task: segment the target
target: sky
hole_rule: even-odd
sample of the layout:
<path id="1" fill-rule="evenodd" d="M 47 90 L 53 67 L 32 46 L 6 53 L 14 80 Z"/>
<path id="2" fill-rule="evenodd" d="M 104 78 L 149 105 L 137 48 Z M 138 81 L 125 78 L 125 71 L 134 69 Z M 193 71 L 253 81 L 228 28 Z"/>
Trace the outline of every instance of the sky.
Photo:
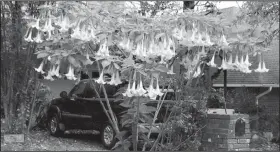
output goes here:
<path id="1" fill-rule="evenodd" d="M 232 6 L 238 7 L 242 5 L 243 1 L 222 1 L 219 3 L 217 3 L 217 8 L 221 9 L 223 8 L 234 7 Z"/>

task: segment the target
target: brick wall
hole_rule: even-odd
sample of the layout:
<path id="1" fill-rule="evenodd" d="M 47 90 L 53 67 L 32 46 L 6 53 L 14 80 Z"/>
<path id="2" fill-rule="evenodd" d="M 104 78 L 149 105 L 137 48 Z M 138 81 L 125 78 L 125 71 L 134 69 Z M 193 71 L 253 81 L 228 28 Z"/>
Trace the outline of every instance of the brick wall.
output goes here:
<path id="1" fill-rule="evenodd" d="M 222 150 L 226 151 L 231 150 L 236 150 L 241 151 L 246 150 L 250 150 L 250 144 L 249 146 L 251 136 L 250 132 L 249 121 L 249 116 L 244 114 L 225 115 L 215 114 L 208 114 L 207 127 L 203 130 L 202 145 L 207 151 L 214 150 Z M 245 134 L 241 136 L 236 136 L 235 133 L 235 129 L 236 121 L 240 118 L 241 118 L 246 121 L 245 122 Z"/>

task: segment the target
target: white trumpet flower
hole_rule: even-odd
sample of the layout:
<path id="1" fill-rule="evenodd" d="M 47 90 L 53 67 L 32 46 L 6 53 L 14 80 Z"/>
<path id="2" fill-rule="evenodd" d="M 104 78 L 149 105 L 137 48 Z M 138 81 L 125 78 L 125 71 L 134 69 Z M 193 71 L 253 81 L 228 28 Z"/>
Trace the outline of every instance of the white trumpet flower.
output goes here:
<path id="1" fill-rule="evenodd" d="M 240 65 L 238 57 L 238 55 L 236 53 L 235 62 L 232 64 L 235 66 L 235 70 L 239 70 Z"/>
<path id="2" fill-rule="evenodd" d="M 23 39 L 28 42 L 33 42 L 32 35 L 32 30 L 31 28 L 28 36 Z M 29 31 L 29 30 L 28 29 L 28 31 Z"/>
<path id="3" fill-rule="evenodd" d="M 52 65 L 51 72 L 50 71 L 51 76 L 54 76 L 55 74 L 55 69 L 56 71 L 55 66 L 56 65 Z"/>
<path id="4" fill-rule="evenodd" d="M 82 63 L 85 65 L 92 65 L 93 63 L 94 62 L 90 60 L 88 52 L 86 55 L 86 59 L 88 59 L 84 62 Z"/>
<path id="5" fill-rule="evenodd" d="M 51 61 L 51 56 L 48 56 L 47 60 L 50 61 Z"/>
<path id="6" fill-rule="evenodd" d="M 133 95 L 131 92 L 130 84 L 130 80 L 127 88 L 127 89 L 125 93 L 123 93 L 123 96 L 132 97 Z"/>
<path id="7" fill-rule="evenodd" d="M 156 81 L 157 79 L 157 85 L 155 90 L 154 93 L 159 96 L 162 96 L 163 94 L 160 89 L 159 87 L 158 78 L 157 76 Z"/>
<path id="8" fill-rule="evenodd" d="M 103 69 L 98 79 L 96 80 L 95 81 L 100 84 L 105 84 L 106 82 L 104 80 L 104 76 Z"/>
<path id="9" fill-rule="evenodd" d="M 206 45 L 211 46 L 215 43 L 213 43 L 211 42 L 210 37 L 207 33 L 206 35 Z"/>
<path id="10" fill-rule="evenodd" d="M 234 69 L 232 61 L 232 55 L 231 53 L 229 59 L 226 63 L 229 69 L 232 70 Z"/>
<path id="11" fill-rule="evenodd" d="M 59 78 L 63 77 L 59 74 L 60 67 L 60 64 L 58 64 L 56 69 L 55 70 L 54 75 Z"/>
<path id="12" fill-rule="evenodd" d="M 54 79 L 52 77 L 52 73 L 51 68 L 48 72 L 48 75 L 43 77 L 45 78 L 44 79 L 52 81 L 54 81 Z"/>
<path id="13" fill-rule="evenodd" d="M 150 99 L 155 100 L 156 100 L 157 95 L 153 86 L 153 79 L 152 77 L 150 85 L 147 91 L 149 92 L 145 95 L 148 96 Z"/>
<path id="14" fill-rule="evenodd" d="M 225 36 L 226 35 L 222 35 L 221 39 L 222 45 L 226 46 L 230 45 L 229 44 L 226 39 Z"/>
<path id="15" fill-rule="evenodd" d="M 121 79 L 120 78 L 119 71 L 117 71 L 115 77 L 115 85 L 118 85 L 122 83 Z"/>
<path id="16" fill-rule="evenodd" d="M 253 71 L 261 73 L 262 71 L 262 67 L 261 69 L 262 65 L 262 62 L 259 62 L 258 67 L 258 68 Z"/>
<path id="17" fill-rule="evenodd" d="M 263 72 L 268 72 L 269 70 L 268 68 L 267 70 L 264 60 L 262 63 L 263 66 L 262 69 Z"/>
<path id="18" fill-rule="evenodd" d="M 252 65 L 249 61 L 249 59 L 248 52 L 247 52 L 244 64 L 247 66 L 251 66 Z"/>
<path id="19" fill-rule="evenodd" d="M 39 18 L 37 19 L 35 24 L 31 25 L 32 28 L 37 28 L 35 29 L 40 30 L 40 26 L 39 25 L 40 19 Z"/>
<path id="20" fill-rule="evenodd" d="M 38 68 L 34 68 L 35 70 L 36 71 L 42 74 L 46 73 L 43 71 L 43 64 L 44 66 L 43 60 Z"/>
<path id="21" fill-rule="evenodd" d="M 71 64 L 69 67 L 69 70 L 67 74 L 64 75 L 68 78 L 66 79 L 72 80 L 76 80 L 77 79 L 74 74 L 74 68 L 72 68 Z"/>
<path id="22" fill-rule="evenodd" d="M 137 91 L 136 89 L 138 96 L 142 96 L 147 92 L 143 87 L 142 81 L 141 78 L 141 74 L 140 77 L 140 81 L 137 87 Z"/>
<path id="23" fill-rule="evenodd" d="M 214 61 L 215 61 L 215 57 L 216 51 L 215 51 L 211 60 L 208 64 L 207 62 L 207 65 L 213 67 L 217 67 L 217 66 Z"/>
<path id="24" fill-rule="evenodd" d="M 130 91 L 133 96 L 137 95 L 136 84 L 135 80 L 133 80 L 133 84 L 131 89 L 130 90 Z"/>
<path id="25" fill-rule="evenodd" d="M 171 67 L 167 73 L 167 74 L 171 74 L 171 75 L 175 74 L 173 69 L 173 65 L 172 63 Z M 167 69 L 168 68 L 168 64 L 166 64 Z"/>
<path id="26" fill-rule="evenodd" d="M 113 71 L 113 74 L 112 74 L 110 82 L 108 82 L 108 84 L 113 85 L 115 84 L 115 73 Z"/>
<path id="27" fill-rule="evenodd" d="M 42 43 L 43 41 L 41 38 L 41 33 L 38 31 L 37 35 L 34 40 L 36 43 Z"/>
<path id="28" fill-rule="evenodd" d="M 230 68 L 228 67 L 225 55 L 224 55 L 221 66 L 220 65 L 219 69 L 223 69 L 226 70 Z"/>

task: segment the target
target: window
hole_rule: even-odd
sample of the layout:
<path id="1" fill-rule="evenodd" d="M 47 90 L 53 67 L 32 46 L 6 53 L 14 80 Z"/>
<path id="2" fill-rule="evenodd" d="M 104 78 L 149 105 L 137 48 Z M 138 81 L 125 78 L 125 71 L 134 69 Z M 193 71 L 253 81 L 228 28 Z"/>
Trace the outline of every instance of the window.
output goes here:
<path id="1" fill-rule="evenodd" d="M 85 81 L 81 81 L 76 85 L 75 85 L 73 89 L 69 92 L 69 96 L 72 97 L 73 94 L 77 95 L 79 97 L 83 97 L 83 92 L 86 86 L 87 82 Z"/>

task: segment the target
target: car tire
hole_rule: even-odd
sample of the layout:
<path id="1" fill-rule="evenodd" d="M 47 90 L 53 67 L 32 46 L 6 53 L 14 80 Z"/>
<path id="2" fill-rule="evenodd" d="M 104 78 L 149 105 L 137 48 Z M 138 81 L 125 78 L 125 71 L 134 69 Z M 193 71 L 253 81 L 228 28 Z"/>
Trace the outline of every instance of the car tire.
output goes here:
<path id="1" fill-rule="evenodd" d="M 116 143 L 116 137 L 115 139 L 116 134 L 114 130 L 114 129 L 110 123 L 105 123 L 102 128 L 101 131 L 100 136 L 101 134 L 101 139 L 102 143 L 106 149 L 111 150 Z"/>
<path id="2" fill-rule="evenodd" d="M 60 130 L 59 125 L 59 119 L 57 114 L 53 114 L 48 120 L 48 129 L 51 135 L 54 136 L 59 137 L 57 136 L 62 136 L 64 133 L 64 131 Z"/>

